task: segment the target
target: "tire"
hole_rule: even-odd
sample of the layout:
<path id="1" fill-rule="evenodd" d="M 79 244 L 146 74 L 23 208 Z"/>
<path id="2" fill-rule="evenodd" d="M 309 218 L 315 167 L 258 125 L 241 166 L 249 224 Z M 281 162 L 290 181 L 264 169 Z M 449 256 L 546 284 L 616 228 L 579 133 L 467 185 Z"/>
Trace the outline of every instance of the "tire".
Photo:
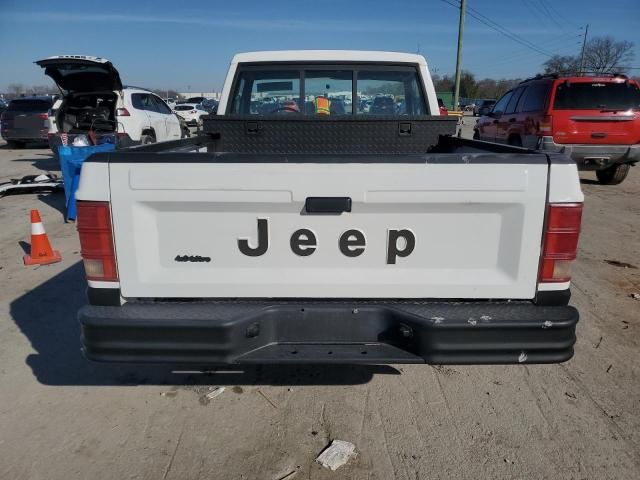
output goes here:
<path id="1" fill-rule="evenodd" d="M 25 143 L 24 142 L 8 140 L 7 143 L 7 147 L 9 148 L 16 149 L 20 149 L 25 147 Z"/>
<path id="2" fill-rule="evenodd" d="M 627 176 L 630 168 L 630 164 L 618 164 L 602 170 L 597 170 L 596 173 L 597 178 L 600 184 L 607 185 L 617 185 L 621 183 Z"/>
<path id="3" fill-rule="evenodd" d="M 141 135 L 140 144 L 143 145 L 152 144 L 156 142 L 156 138 L 150 135 Z"/>

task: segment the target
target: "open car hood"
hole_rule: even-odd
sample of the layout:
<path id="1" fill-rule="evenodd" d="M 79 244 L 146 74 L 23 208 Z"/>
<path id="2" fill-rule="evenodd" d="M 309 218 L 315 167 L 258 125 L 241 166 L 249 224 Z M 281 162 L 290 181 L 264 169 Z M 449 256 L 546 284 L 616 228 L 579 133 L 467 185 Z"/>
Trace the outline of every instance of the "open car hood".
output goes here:
<path id="1" fill-rule="evenodd" d="M 118 72 L 109 60 L 99 57 L 76 55 L 63 55 L 50 57 L 34 63 L 45 69 L 45 74 L 53 79 L 59 88 L 67 92 L 89 92 L 122 90 L 123 86 Z"/>

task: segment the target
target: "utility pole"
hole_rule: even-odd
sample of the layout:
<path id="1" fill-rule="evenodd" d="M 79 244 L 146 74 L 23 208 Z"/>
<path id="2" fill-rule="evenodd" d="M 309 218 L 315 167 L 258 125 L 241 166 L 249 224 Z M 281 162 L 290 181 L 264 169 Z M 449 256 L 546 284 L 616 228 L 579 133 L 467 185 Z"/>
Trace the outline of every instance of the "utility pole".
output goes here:
<path id="1" fill-rule="evenodd" d="M 461 0 L 460 4 L 459 25 L 457 52 L 454 93 L 453 106 L 454 110 L 458 109 L 459 98 L 462 56 L 462 51 L 464 27 L 464 19 L 466 8 L 466 0 Z"/>
<path id="2" fill-rule="evenodd" d="M 586 45 L 587 38 L 589 26 L 589 24 L 587 24 L 585 28 L 585 32 L 584 33 L 582 49 L 581 53 L 580 70 L 580 75 L 582 76 L 584 68 L 584 61 Z"/>

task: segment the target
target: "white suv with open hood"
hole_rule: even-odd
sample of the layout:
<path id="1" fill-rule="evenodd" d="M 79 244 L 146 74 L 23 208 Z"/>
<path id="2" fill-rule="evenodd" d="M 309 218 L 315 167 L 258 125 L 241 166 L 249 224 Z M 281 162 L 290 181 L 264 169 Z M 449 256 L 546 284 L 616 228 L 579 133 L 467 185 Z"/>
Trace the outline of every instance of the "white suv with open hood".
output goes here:
<path id="1" fill-rule="evenodd" d="M 59 55 L 34 62 L 45 70 L 45 74 L 53 79 L 63 93 L 63 99 L 55 104 L 50 120 L 49 143 L 53 150 L 62 143 L 60 134 L 65 133 L 70 144 L 76 134 L 87 134 L 91 131 L 98 133 L 117 133 L 118 143 L 121 146 L 159 142 L 181 138 L 182 131 L 179 119 L 160 97 L 144 89 L 123 86 L 118 72 L 109 60 L 100 57 L 76 55 Z"/>

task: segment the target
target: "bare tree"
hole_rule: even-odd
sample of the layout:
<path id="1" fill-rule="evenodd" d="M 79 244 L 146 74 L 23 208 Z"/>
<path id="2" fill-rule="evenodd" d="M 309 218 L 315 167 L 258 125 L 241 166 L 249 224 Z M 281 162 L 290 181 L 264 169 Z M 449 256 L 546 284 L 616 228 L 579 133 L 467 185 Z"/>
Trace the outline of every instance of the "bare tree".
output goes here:
<path id="1" fill-rule="evenodd" d="M 633 42 L 625 41 L 617 41 L 611 36 L 605 37 L 596 37 L 589 41 L 585 49 L 585 70 L 601 73 L 608 73 L 626 71 L 633 57 Z"/>
<path id="2" fill-rule="evenodd" d="M 585 47 L 583 71 L 602 73 L 624 72 L 628 70 L 629 64 L 633 58 L 633 43 L 628 41 L 617 41 L 612 37 L 609 36 L 605 37 L 595 37 L 587 42 Z M 581 55 L 572 56 L 554 55 L 543 63 L 544 73 L 579 72 L 581 65 Z"/>
<path id="3" fill-rule="evenodd" d="M 543 63 L 544 69 L 544 73 L 574 72 L 579 70 L 580 63 L 580 59 L 576 56 L 572 56 L 554 55 L 547 60 Z"/>
<path id="4" fill-rule="evenodd" d="M 434 75 L 433 80 L 436 91 L 441 92 L 452 92 L 454 87 L 454 82 L 451 76 L 445 75 L 444 76 Z"/>

